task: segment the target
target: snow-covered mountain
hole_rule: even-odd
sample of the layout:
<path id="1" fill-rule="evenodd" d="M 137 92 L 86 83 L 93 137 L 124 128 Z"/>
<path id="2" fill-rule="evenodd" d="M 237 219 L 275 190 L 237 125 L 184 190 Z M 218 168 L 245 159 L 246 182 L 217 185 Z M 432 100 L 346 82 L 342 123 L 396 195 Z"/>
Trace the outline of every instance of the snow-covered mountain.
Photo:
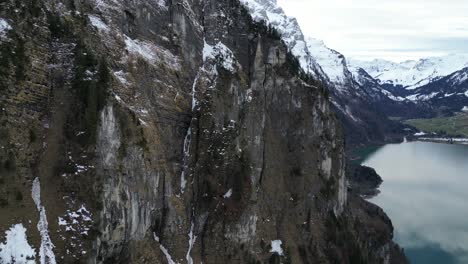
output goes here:
<path id="1" fill-rule="evenodd" d="M 459 70 L 468 66 L 468 55 L 453 54 L 441 57 L 432 57 L 421 59 L 417 61 L 408 61 L 397 63 L 380 59 L 376 59 L 372 61 L 367 61 L 351 60 L 350 63 L 355 67 L 359 67 L 365 70 L 374 78 L 379 80 L 383 84 L 399 85 L 402 86 L 408 90 L 412 90 L 442 78 Z"/>
<path id="2" fill-rule="evenodd" d="M 468 68 L 462 69 L 449 75 L 413 90 L 413 94 L 410 99 L 430 104 L 435 111 L 439 114 L 450 114 L 456 112 L 465 111 L 468 107 Z"/>
<path id="3" fill-rule="evenodd" d="M 310 53 L 313 58 L 321 67 L 327 76 L 329 81 L 333 84 L 338 91 L 345 91 L 350 88 L 355 88 L 352 79 L 352 75 L 348 68 L 347 64 L 346 59 L 342 54 L 332 49 L 328 48 L 322 40 L 315 39 L 307 36 L 306 40 L 308 49 Z"/>

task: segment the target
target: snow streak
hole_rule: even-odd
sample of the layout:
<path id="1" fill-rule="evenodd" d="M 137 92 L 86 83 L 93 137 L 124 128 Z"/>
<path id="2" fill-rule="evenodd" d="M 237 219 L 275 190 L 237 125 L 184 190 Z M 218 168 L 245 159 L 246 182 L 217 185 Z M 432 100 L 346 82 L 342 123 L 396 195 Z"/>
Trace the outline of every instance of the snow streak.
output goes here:
<path id="1" fill-rule="evenodd" d="M 50 238 L 48 229 L 48 225 L 45 208 L 41 203 L 40 183 L 39 178 L 35 178 L 33 182 L 32 191 L 32 198 L 34 201 L 36 206 L 39 213 L 39 221 L 37 225 L 38 230 L 41 236 L 41 245 L 39 250 L 40 260 L 40 264 L 56 264 L 56 260 L 53 251 L 54 246 Z"/>
<path id="2" fill-rule="evenodd" d="M 161 243 L 159 237 L 155 234 L 157 233 L 153 233 L 154 238 L 160 245 L 160 250 L 162 251 L 166 258 L 168 262 L 168 264 L 176 264 L 178 263 L 174 262 L 172 258 L 167 249 Z"/>
<path id="3" fill-rule="evenodd" d="M 196 241 L 197 238 L 198 237 L 193 234 L 194 227 L 194 223 L 192 221 L 190 232 L 188 236 L 189 236 L 189 248 L 186 256 L 187 262 L 189 264 L 193 264 L 193 260 L 191 256 L 191 252 Z"/>

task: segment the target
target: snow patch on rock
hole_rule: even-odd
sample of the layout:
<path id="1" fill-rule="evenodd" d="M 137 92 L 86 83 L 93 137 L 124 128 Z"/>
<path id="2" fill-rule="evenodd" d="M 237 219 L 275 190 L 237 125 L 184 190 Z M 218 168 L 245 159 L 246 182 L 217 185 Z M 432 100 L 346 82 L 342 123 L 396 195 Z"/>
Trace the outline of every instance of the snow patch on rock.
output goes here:
<path id="1" fill-rule="evenodd" d="M 88 17 L 92 25 L 98 29 L 98 30 L 106 32 L 110 31 L 110 29 L 99 17 L 92 15 L 88 15 Z"/>
<path id="2" fill-rule="evenodd" d="M 76 232 L 82 235 L 88 235 L 88 231 L 89 231 L 92 225 L 91 213 L 86 209 L 83 204 L 77 211 L 67 210 L 66 214 L 58 218 L 59 226 L 65 226 L 65 231 L 69 232 L 71 231 Z"/>
<path id="3" fill-rule="evenodd" d="M 223 195 L 224 196 L 222 197 L 226 199 L 231 197 L 233 192 L 232 189 L 230 189 Z"/>
<path id="4" fill-rule="evenodd" d="M 225 45 L 221 42 L 219 42 L 215 45 L 209 45 L 205 40 L 203 51 L 203 61 L 205 62 L 209 60 L 214 60 L 218 62 L 227 70 L 231 72 L 234 72 L 236 63 L 235 62 L 235 58 L 233 52 Z"/>
<path id="5" fill-rule="evenodd" d="M 413 101 L 427 101 L 435 97 L 441 93 L 439 92 L 434 92 L 428 95 L 418 94 L 411 95 L 406 97 L 406 99 Z"/>
<path id="6" fill-rule="evenodd" d="M 1 18 L 0 19 L 0 39 L 4 37 L 5 37 L 7 32 L 13 28 L 10 25 L 5 19 Z"/>
<path id="7" fill-rule="evenodd" d="M 26 232 L 26 228 L 21 224 L 16 224 L 9 229 L 5 232 L 6 236 L 6 240 L 4 244 L 0 243 L 0 263 L 6 263 L 4 264 L 14 263 L 31 264 L 35 264 L 35 258 L 36 254 L 35 249 L 31 247 L 27 240 Z"/>
<path id="8" fill-rule="evenodd" d="M 383 89 L 380 91 L 390 99 L 394 101 L 406 101 L 406 98 L 401 97 L 399 96 L 395 96 L 390 92 L 386 90 Z"/>
<path id="9" fill-rule="evenodd" d="M 171 53 L 170 51 L 163 48 L 152 43 L 147 41 L 143 41 L 136 39 L 132 39 L 128 36 L 124 36 L 124 39 L 126 46 L 127 51 L 132 54 L 137 55 L 141 57 L 151 64 L 155 64 L 163 62 L 166 65 L 176 70 L 180 70 L 181 66 L 180 63 L 179 58 Z"/>
<path id="10" fill-rule="evenodd" d="M 166 4 L 166 1 L 164 0 L 155 0 L 156 4 L 162 9 L 164 10 L 168 10 L 168 8 Z"/>
<path id="11" fill-rule="evenodd" d="M 280 240 L 274 240 L 272 241 L 271 242 L 271 248 L 270 252 L 275 253 L 276 253 L 281 256 L 283 256 L 283 250 L 281 246 L 282 245 L 282 241 Z"/>
<path id="12" fill-rule="evenodd" d="M 122 71 L 117 71 L 113 73 L 115 77 L 119 80 L 119 82 L 126 86 L 130 84 L 130 83 L 127 79 L 127 73 L 126 73 L 121 70 Z"/>

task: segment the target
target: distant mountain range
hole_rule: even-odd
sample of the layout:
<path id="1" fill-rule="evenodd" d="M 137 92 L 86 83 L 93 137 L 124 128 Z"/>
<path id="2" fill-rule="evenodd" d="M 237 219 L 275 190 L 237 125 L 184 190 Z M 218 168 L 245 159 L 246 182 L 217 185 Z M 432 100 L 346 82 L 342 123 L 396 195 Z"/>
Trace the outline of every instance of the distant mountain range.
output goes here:
<path id="1" fill-rule="evenodd" d="M 468 107 L 468 55 L 449 55 L 442 57 L 434 57 L 418 60 L 420 61 L 408 61 L 400 63 L 395 63 L 382 60 L 375 60 L 368 62 L 352 60 L 351 63 L 355 69 L 362 69 L 368 73 L 380 84 L 382 91 L 391 99 L 395 101 L 412 101 L 420 107 L 426 107 L 432 115 L 450 115 Z"/>
<path id="2" fill-rule="evenodd" d="M 378 59 L 371 61 L 367 61 L 351 60 L 351 64 L 361 68 L 368 72 L 372 77 L 376 79 L 382 84 L 391 84 L 397 86 L 401 86 L 408 90 L 412 90 L 440 79 L 444 77 L 468 66 L 468 55 L 462 55 L 453 54 L 441 57 L 433 57 L 421 59 L 417 61 L 411 60 L 399 63 Z"/>

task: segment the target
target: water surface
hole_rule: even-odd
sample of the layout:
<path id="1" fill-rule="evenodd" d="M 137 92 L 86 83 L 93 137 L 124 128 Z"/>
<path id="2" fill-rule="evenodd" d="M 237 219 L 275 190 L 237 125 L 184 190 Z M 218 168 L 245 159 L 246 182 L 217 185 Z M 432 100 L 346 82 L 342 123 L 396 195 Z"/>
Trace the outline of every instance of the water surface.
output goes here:
<path id="1" fill-rule="evenodd" d="M 371 154 L 363 161 L 363 165 L 373 167 L 385 181 L 380 188 L 381 193 L 370 201 L 382 207 L 391 219 L 395 228 L 395 239 L 404 249 L 412 264 L 468 264 L 468 146 L 443 144 L 424 142 L 407 143 L 386 145 Z"/>

